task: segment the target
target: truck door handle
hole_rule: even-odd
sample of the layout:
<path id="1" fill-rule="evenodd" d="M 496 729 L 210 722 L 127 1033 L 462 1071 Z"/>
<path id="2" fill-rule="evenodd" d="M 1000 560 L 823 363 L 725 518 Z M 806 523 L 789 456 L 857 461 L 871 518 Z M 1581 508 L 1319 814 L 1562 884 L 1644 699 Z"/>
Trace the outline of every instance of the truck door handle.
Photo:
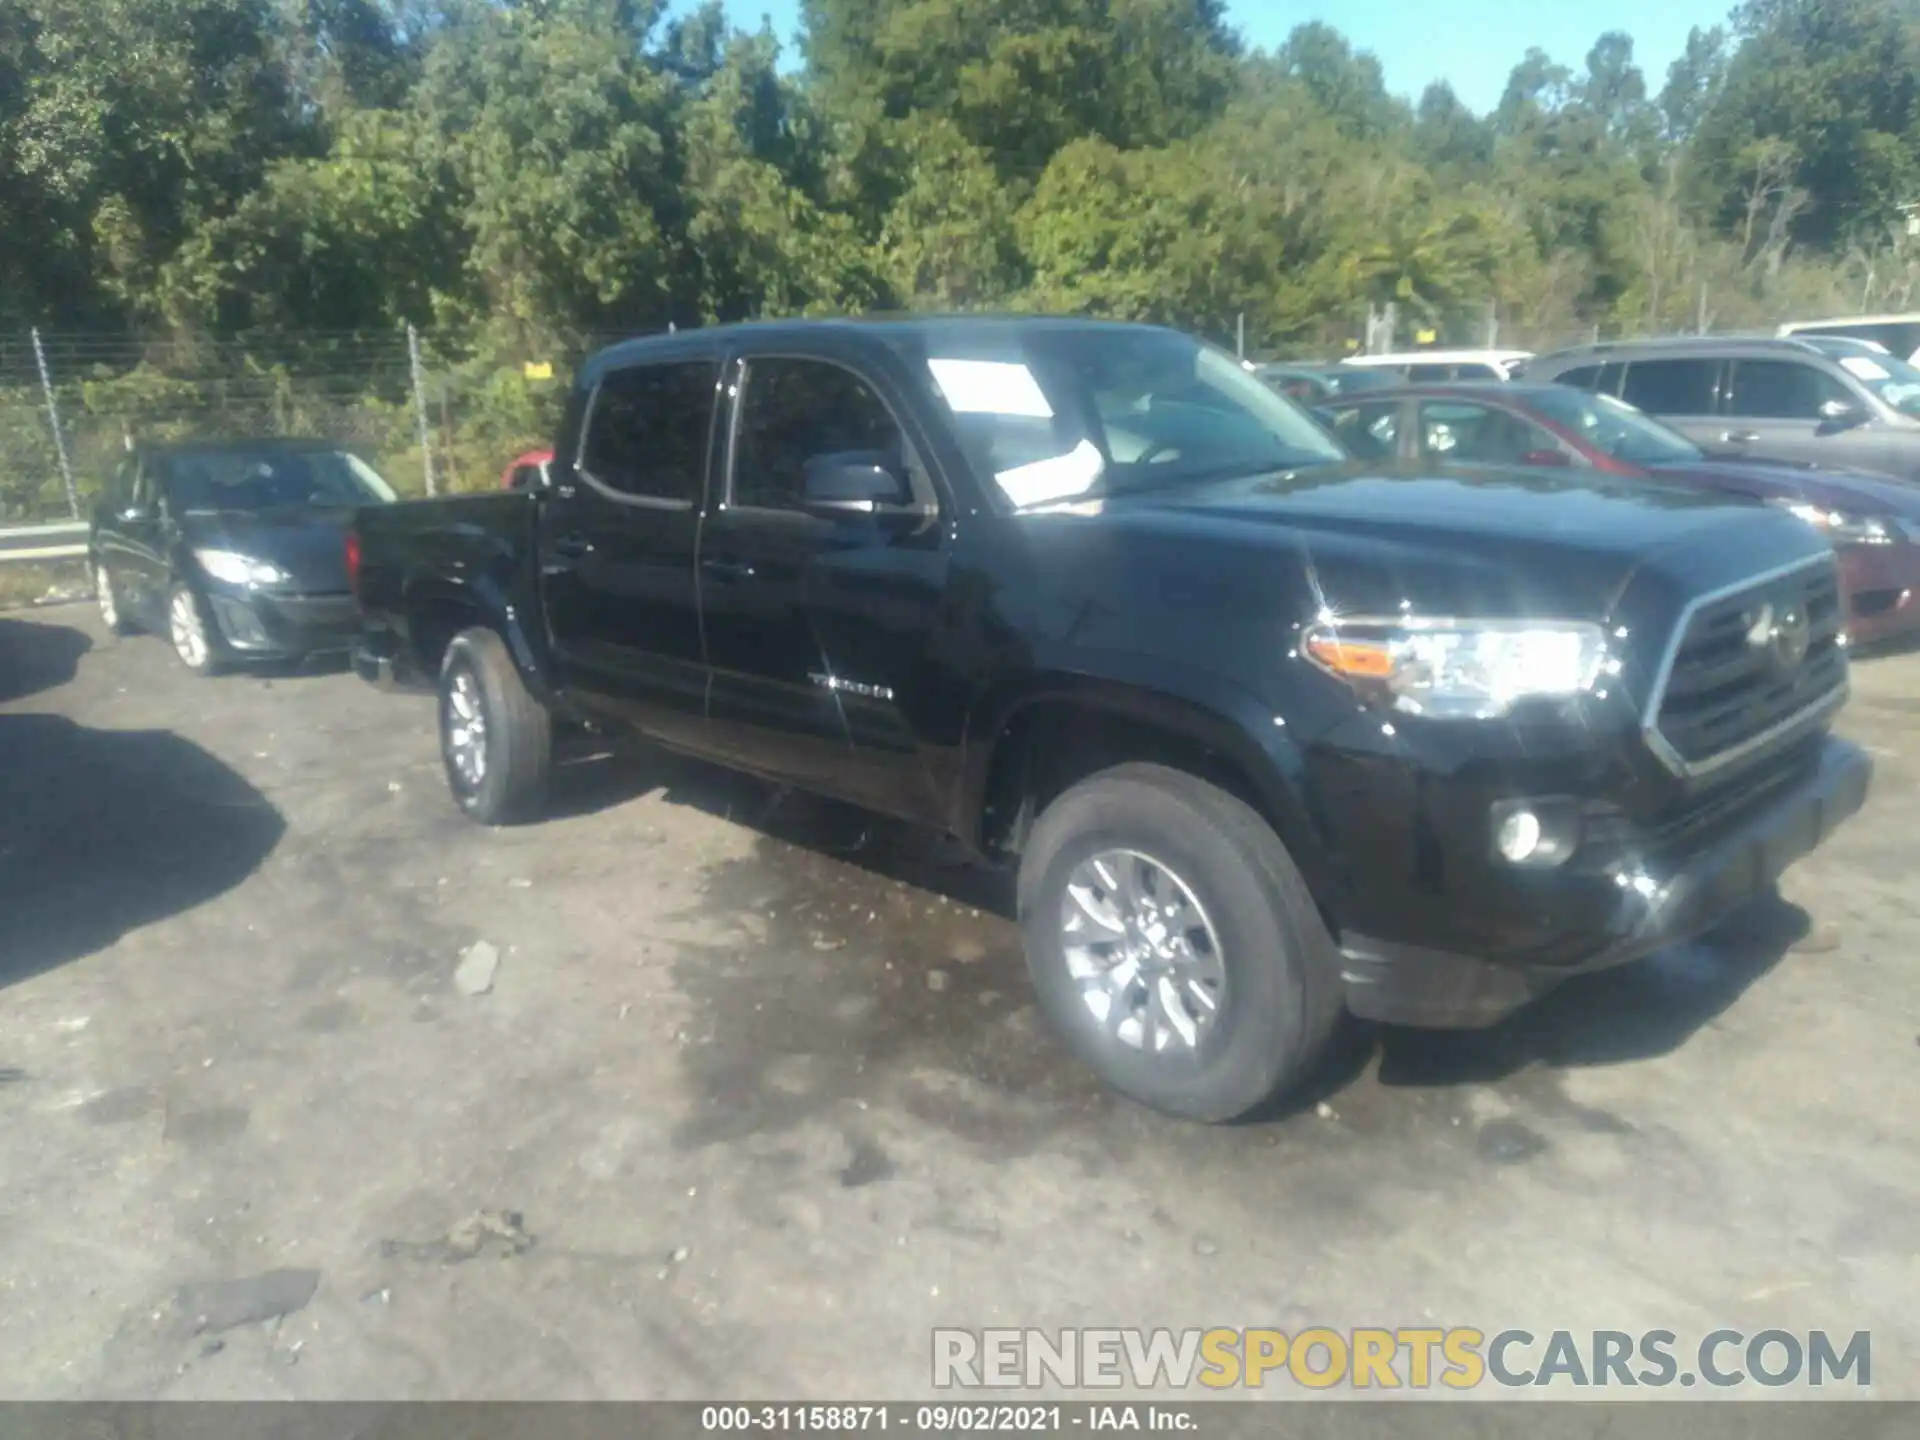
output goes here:
<path id="1" fill-rule="evenodd" d="M 1757 442 L 1760 438 L 1757 432 L 1746 430 L 1734 431 L 1730 430 L 1722 433 L 1721 437 L 1722 443 L 1735 444 L 1749 444 Z"/>
<path id="2" fill-rule="evenodd" d="M 744 561 L 713 559 L 707 559 L 702 562 L 702 570 L 716 581 L 723 583 L 732 583 L 754 578 L 756 572 L 752 564 Z"/>
<path id="3" fill-rule="evenodd" d="M 583 558 L 594 551 L 593 543 L 583 535 L 569 534 L 555 540 L 552 545 L 552 552 L 557 558 L 573 560 Z"/>

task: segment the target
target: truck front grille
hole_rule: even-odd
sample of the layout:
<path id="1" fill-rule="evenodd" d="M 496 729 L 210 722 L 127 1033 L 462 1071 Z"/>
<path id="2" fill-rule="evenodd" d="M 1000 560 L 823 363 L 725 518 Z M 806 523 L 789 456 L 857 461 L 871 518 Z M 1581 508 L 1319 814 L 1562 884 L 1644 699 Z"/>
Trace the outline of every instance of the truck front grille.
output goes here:
<path id="1" fill-rule="evenodd" d="M 1668 764 L 1688 774 L 1715 769 L 1829 711 L 1846 692 L 1847 670 L 1837 568 L 1830 556 L 1693 604 L 1686 613 L 1654 700 L 1652 732 Z"/>

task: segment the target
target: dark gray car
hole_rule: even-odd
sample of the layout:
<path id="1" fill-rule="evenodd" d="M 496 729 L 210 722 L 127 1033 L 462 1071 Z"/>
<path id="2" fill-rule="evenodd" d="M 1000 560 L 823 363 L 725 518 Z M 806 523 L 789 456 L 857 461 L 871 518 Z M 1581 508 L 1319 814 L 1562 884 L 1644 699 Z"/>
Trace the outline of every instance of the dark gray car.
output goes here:
<path id="1" fill-rule="evenodd" d="M 1616 396 L 1680 430 L 1708 451 L 1879 472 L 1920 481 L 1920 370 L 1890 354 L 1845 354 L 1805 340 L 1700 337 L 1593 345 L 1537 357 L 1525 367 L 1527 381 L 1560 383 Z"/>

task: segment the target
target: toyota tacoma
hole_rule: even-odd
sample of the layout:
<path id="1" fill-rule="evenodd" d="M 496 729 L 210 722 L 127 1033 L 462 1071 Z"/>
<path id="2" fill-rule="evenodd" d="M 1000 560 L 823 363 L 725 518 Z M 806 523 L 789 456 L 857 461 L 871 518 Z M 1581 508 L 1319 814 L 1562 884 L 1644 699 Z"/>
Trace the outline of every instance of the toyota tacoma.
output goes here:
<path id="1" fill-rule="evenodd" d="M 1212 1122 L 1242 1115 L 1302 1080 L 1347 1011 L 1391 1024 L 1485 1027 L 1574 974 L 1620 964 L 1703 931 L 1767 887 L 1865 802 L 1870 763 L 1829 728 L 1849 689 L 1834 553 L 1811 527 L 1781 511 L 1599 474 L 1356 462 L 1306 413 L 1212 347 L 1168 329 L 1073 320 L 959 318 L 775 323 L 654 336 L 602 351 L 578 371 L 545 486 L 364 509 L 346 547 L 363 620 L 355 665 L 367 678 L 437 686 L 440 739 L 452 795 L 471 818 L 496 825 L 539 815 L 557 723 L 587 722 L 949 833 L 983 860 L 1017 867 L 1018 919 L 1040 1004 L 1073 1049 L 1113 1086 L 1154 1108 Z"/>

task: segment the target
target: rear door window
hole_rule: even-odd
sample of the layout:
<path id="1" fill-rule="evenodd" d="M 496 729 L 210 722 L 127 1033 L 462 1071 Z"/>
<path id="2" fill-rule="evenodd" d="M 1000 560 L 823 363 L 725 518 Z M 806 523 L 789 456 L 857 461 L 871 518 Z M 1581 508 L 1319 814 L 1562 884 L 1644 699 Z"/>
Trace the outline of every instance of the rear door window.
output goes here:
<path id="1" fill-rule="evenodd" d="M 1715 411 L 1715 395 L 1720 361 L 1703 358 L 1633 361 L 1627 365 L 1622 399 L 1640 409 L 1654 415 L 1710 415 Z"/>
<path id="2" fill-rule="evenodd" d="M 1559 454 L 1562 450 L 1556 438 L 1544 428 L 1499 407 L 1456 401 L 1427 401 L 1420 404 L 1418 435 L 1421 456 L 1426 459 L 1485 464 L 1538 464 L 1543 454 Z"/>
<path id="3" fill-rule="evenodd" d="M 1851 403 L 1852 397 L 1838 380 L 1812 365 L 1789 361 L 1740 359 L 1733 363 L 1726 413 L 1745 418 L 1792 420 L 1819 420 L 1821 406 L 1831 399 Z"/>
<path id="4" fill-rule="evenodd" d="M 608 373 L 601 381 L 593 401 L 580 463 L 581 474 L 605 491 L 644 503 L 689 506 L 699 503 L 703 487 L 718 366 L 708 359 L 648 364 Z"/>
<path id="5" fill-rule="evenodd" d="M 1355 456 L 1362 459 L 1390 459 L 1398 454 L 1400 401 L 1378 401 L 1329 409 L 1323 412 L 1330 418 L 1335 437 Z"/>

